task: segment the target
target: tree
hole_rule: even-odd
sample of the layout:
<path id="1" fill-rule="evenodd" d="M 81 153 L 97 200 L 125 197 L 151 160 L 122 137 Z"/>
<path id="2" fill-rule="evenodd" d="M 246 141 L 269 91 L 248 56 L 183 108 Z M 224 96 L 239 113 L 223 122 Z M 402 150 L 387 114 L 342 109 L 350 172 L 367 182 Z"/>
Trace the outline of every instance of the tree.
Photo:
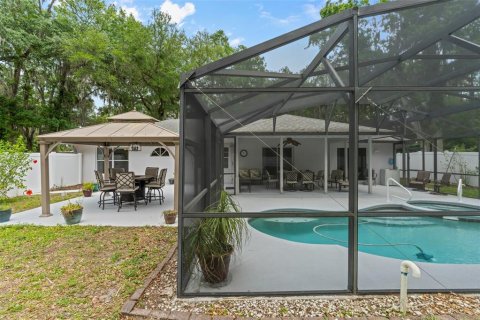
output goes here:
<path id="1" fill-rule="evenodd" d="M 15 143 L 12 143 L 4 141 L 0 141 L 0 203 L 5 201 L 8 196 L 8 192 L 16 188 L 25 188 L 24 181 L 26 175 L 28 171 L 31 168 L 29 155 L 25 152 L 26 148 L 20 136 Z"/>

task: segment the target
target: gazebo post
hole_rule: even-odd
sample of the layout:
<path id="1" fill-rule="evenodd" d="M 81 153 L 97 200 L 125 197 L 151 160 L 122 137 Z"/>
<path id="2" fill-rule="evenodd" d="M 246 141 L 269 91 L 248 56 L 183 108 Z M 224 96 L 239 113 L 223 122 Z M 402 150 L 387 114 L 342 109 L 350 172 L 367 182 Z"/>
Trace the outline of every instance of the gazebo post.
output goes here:
<path id="1" fill-rule="evenodd" d="M 40 148 L 41 182 L 41 202 L 42 212 L 40 217 L 47 217 L 52 216 L 50 209 L 49 174 L 49 144 L 45 142 L 41 141 L 39 142 Z"/>
<path id="2" fill-rule="evenodd" d="M 105 144 L 103 147 L 104 166 L 104 180 L 110 180 L 109 172 L 110 166 L 110 161 L 109 163 L 110 157 L 110 150 L 108 146 L 109 145 L 105 143 Z"/>
<path id="3" fill-rule="evenodd" d="M 176 143 L 175 146 L 175 155 L 174 162 L 175 160 L 174 171 L 174 210 L 178 211 L 179 206 L 178 199 L 179 199 L 180 185 L 179 175 L 180 169 L 180 147 L 178 143 Z"/>

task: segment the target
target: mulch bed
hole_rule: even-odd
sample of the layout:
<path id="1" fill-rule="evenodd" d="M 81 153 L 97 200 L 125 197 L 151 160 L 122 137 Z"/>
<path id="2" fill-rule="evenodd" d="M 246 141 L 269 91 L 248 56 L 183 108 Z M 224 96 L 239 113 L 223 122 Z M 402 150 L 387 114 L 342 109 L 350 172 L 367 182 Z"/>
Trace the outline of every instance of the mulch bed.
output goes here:
<path id="1" fill-rule="evenodd" d="M 398 309 L 399 295 L 390 295 L 359 297 L 313 297 L 267 298 L 263 297 L 253 298 L 181 299 L 176 298 L 176 255 L 172 250 L 169 260 L 163 262 L 149 278 L 147 283 L 133 295 L 134 301 L 130 300 L 124 305 L 123 316 L 127 319 L 201 319 L 266 318 L 282 318 L 337 319 L 341 318 L 370 319 L 426 319 L 430 320 L 439 319 L 480 319 L 480 296 L 476 295 L 442 294 L 409 295 L 409 313 L 404 318 Z"/>
<path id="2" fill-rule="evenodd" d="M 52 191 L 60 191 L 77 190 L 81 190 L 83 188 L 83 184 L 75 184 L 77 185 L 63 186 L 55 186 L 50 189 Z"/>

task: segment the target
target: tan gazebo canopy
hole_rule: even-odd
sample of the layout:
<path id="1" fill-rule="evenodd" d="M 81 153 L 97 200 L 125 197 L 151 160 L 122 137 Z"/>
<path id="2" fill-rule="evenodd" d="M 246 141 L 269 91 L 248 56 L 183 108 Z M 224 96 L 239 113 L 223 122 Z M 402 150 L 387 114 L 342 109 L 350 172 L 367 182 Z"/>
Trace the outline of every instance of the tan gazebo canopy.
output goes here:
<path id="1" fill-rule="evenodd" d="M 164 128 L 156 124 L 158 120 L 154 118 L 137 111 L 132 111 L 113 116 L 108 118 L 108 122 L 90 126 L 41 135 L 38 138 L 40 146 L 41 162 L 41 183 L 42 205 L 42 216 L 51 216 L 50 207 L 49 180 L 49 153 L 53 151 L 58 144 L 69 144 L 95 145 L 103 147 L 105 179 L 109 178 L 109 168 L 110 146 L 129 145 L 133 144 L 144 145 L 159 145 L 164 146 L 175 160 L 175 182 L 174 201 L 175 209 L 177 209 L 179 162 L 179 134 Z M 170 148 L 175 148 L 174 155 Z"/>

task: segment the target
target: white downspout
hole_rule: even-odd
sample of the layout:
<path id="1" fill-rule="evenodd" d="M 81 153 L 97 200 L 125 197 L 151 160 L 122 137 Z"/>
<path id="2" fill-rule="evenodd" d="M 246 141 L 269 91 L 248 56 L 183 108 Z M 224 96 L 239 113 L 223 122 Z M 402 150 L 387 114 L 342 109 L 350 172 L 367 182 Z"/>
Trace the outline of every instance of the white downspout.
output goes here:
<path id="1" fill-rule="evenodd" d="M 400 310 L 402 313 L 406 313 L 408 309 L 407 290 L 407 282 L 409 269 L 413 270 L 412 271 L 412 276 L 416 278 L 420 278 L 421 272 L 419 268 L 416 264 L 409 260 L 401 261 L 400 271 L 401 270 L 400 296 Z"/>

